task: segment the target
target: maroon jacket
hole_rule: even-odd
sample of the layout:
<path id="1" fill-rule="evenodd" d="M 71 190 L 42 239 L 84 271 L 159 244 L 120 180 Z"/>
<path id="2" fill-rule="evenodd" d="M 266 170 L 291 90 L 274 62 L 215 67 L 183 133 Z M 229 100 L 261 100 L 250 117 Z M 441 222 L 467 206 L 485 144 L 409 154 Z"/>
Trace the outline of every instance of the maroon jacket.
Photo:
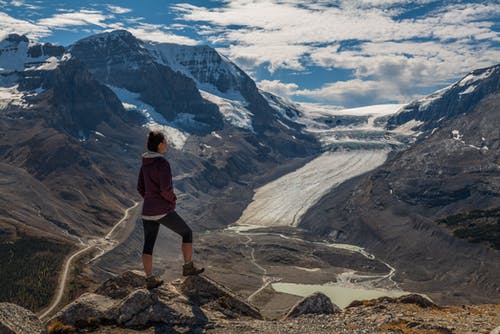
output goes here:
<path id="1" fill-rule="evenodd" d="M 142 164 L 138 178 L 137 189 L 140 194 L 144 199 L 142 214 L 147 216 L 151 216 L 169 213 L 175 210 L 176 202 L 176 197 L 173 190 L 172 176 L 170 166 L 167 160 L 161 154 L 154 152 L 145 152 L 143 156 Z"/>

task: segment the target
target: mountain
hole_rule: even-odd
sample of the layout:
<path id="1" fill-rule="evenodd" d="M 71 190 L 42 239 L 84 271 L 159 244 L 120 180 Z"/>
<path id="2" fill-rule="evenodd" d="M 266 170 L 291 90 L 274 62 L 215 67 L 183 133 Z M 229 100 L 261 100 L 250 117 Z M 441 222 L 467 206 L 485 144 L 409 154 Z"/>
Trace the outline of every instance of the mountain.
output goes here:
<path id="1" fill-rule="evenodd" d="M 26 68 L 39 66 L 45 64 L 50 57 L 61 57 L 65 50 L 64 47 L 55 45 L 48 43 L 42 44 L 34 42 L 30 42 L 27 37 L 15 34 L 8 34 L 0 43 L 0 73 L 5 74 L 17 71 L 22 71 Z"/>
<path id="2" fill-rule="evenodd" d="M 252 79 L 243 71 L 228 59 L 221 55 L 213 48 L 206 46 L 189 46 L 166 43 L 149 43 L 144 45 L 158 61 L 192 78 L 200 89 L 203 97 L 219 104 L 221 99 L 233 104 L 239 104 L 246 112 L 251 121 L 247 127 L 258 132 L 270 127 L 275 120 L 273 116 L 273 110 L 263 96 Z M 225 118 L 236 126 L 243 122 L 235 123 L 236 119 L 229 117 Z"/>
<path id="3" fill-rule="evenodd" d="M 219 228 L 235 220 L 251 199 L 253 188 L 259 183 L 277 173 L 273 168 L 279 165 L 281 173 L 294 168 L 319 150 L 320 145 L 312 135 L 301 133 L 302 125 L 289 122 L 294 127 L 281 124 L 279 113 L 260 95 L 253 81 L 234 65 L 211 49 L 200 56 L 207 60 L 189 66 L 189 73 L 177 71 L 182 61 L 172 67 L 159 60 L 148 45 L 123 30 L 87 37 L 66 48 L 49 44 L 40 44 L 18 35 L 10 35 L 0 42 L 0 161 L 1 183 L 0 238 L 9 253 L 24 247 L 25 256 L 36 258 L 41 251 L 23 246 L 28 239 L 32 245 L 46 243 L 77 245 L 87 245 L 104 236 L 123 215 L 123 210 L 140 200 L 135 187 L 147 131 L 151 129 L 163 129 L 171 145 L 168 156 L 174 172 L 176 191 L 181 200 L 178 209 L 195 230 Z M 56 283 L 57 270 L 50 269 L 51 277 L 38 278 L 37 272 L 47 273 L 45 261 L 37 261 L 37 265 L 29 268 L 33 274 L 13 282 L 0 274 L 0 280 L 6 287 L 8 298 L 32 277 L 40 285 L 46 280 Z M 212 87 L 207 88 L 214 76 L 208 76 L 203 81 L 200 72 L 213 61 L 221 61 L 218 71 L 232 69 Z M 53 249 L 45 251 L 58 260 L 58 267 L 66 255 Z M 49 302 L 46 298 L 29 304 L 30 309 L 38 309 Z M 25 274 L 22 263 L 10 263 Z M 193 52 L 203 48 L 193 47 Z M 22 305 L 22 300 L 12 299 Z M 174 50 L 183 49 L 175 45 Z"/>
<path id="4" fill-rule="evenodd" d="M 419 119 L 423 122 L 417 130 L 422 132 L 431 131 L 405 150 L 395 153 L 382 166 L 367 174 L 350 180 L 323 197 L 305 216 L 300 226 L 343 242 L 353 243 L 365 247 L 398 268 L 397 280 L 402 282 L 401 287 L 427 292 L 431 297 L 443 302 L 456 302 L 461 299 L 477 302 L 498 300 L 499 285 L 497 277 L 500 270 L 500 255 L 498 251 L 500 181 L 499 183 L 500 111 L 499 65 L 490 68 L 477 71 L 440 93 L 413 103 L 391 118 L 390 122 Z M 476 100 L 470 100 L 462 91 L 473 89 L 464 87 L 465 82 L 477 88 Z M 456 291 L 451 295 L 438 291 L 445 291 L 445 286 L 453 286 Z M 427 105 L 421 101 L 429 101 L 433 97 L 426 114 L 418 106 Z M 479 74 L 483 78 L 475 80 Z"/>
<path id="5" fill-rule="evenodd" d="M 278 112 L 270 105 L 258 90 L 253 80 L 233 63 L 208 46 L 188 46 L 166 43 L 154 43 L 141 41 L 125 30 L 118 30 L 112 32 L 94 35 L 76 42 L 67 49 L 70 53 L 85 63 L 91 73 L 102 83 L 110 86 L 123 102 L 129 105 L 140 105 L 139 109 L 146 109 L 155 121 L 169 124 L 173 128 L 192 134 L 203 136 L 223 129 L 225 125 L 257 133 L 262 142 L 281 152 L 303 155 L 308 149 L 302 145 L 290 145 L 290 140 L 293 136 L 308 146 L 314 147 L 315 138 L 304 134 L 300 130 L 304 127 L 299 124 L 285 120 L 285 125 Z"/>
<path id="6" fill-rule="evenodd" d="M 391 130 L 405 125 L 422 136 L 429 135 L 434 129 L 438 129 L 443 121 L 465 113 L 470 113 L 485 96 L 497 92 L 500 88 L 500 64 L 486 68 L 474 70 L 469 73 L 457 83 L 436 92 L 423 99 L 420 99 L 408 104 L 398 113 L 387 120 L 387 128 Z"/>

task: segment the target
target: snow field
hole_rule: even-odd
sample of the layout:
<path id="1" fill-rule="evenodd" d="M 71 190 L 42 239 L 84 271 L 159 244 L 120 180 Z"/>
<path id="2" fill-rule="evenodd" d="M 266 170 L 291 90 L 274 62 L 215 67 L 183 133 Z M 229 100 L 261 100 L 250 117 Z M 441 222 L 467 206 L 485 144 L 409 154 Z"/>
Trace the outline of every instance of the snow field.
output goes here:
<path id="1" fill-rule="evenodd" d="M 369 171 L 384 163 L 387 157 L 388 150 L 367 151 L 361 150 L 360 151 L 338 152 L 328 152 L 323 154 L 292 173 L 287 174 L 261 187 L 256 190 L 252 201 L 235 224 L 242 225 L 273 226 L 297 226 L 305 212 L 334 187 L 351 178 Z"/>

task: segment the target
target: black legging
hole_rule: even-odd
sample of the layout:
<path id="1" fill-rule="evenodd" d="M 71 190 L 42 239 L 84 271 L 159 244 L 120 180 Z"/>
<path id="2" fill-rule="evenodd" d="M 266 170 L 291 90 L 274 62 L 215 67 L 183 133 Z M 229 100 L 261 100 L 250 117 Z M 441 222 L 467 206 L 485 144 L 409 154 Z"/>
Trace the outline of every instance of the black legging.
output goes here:
<path id="1" fill-rule="evenodd" d="M 182 243 L 192 243 L 192 231 L 182 218 L 174 211 L 158 220 L 147 220 L 143 219 L 144 235 L 144 243 L 143 254 L 147 254 L 152 255 L 153 250 L 159 229 L 160 224 L 161 224 L 170 229 L 176 233 L 182 236 Z"/>

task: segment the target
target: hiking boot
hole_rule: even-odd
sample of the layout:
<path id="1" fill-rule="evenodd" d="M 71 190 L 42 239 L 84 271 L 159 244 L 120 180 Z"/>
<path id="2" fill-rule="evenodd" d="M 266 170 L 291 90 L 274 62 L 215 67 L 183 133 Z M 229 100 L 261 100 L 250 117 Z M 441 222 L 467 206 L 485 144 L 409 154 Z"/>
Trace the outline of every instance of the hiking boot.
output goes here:
<path id="1" fill-rule="evenodd" d="M 146 280 L 146 286 L 148 290 L 155 288 L 159 286 L 163 283 L 163 280 L 162 280 L 156 276 L 150 275 L 152 276 L 147 277 Z"/>
<path id="2" fill-rule="evenodd" d="M 196 267 L 192 261 L 183 265 L 183 276 L 197 275 L 203 272 L 204 272 L 204 268 L 200 268 Z"/>

